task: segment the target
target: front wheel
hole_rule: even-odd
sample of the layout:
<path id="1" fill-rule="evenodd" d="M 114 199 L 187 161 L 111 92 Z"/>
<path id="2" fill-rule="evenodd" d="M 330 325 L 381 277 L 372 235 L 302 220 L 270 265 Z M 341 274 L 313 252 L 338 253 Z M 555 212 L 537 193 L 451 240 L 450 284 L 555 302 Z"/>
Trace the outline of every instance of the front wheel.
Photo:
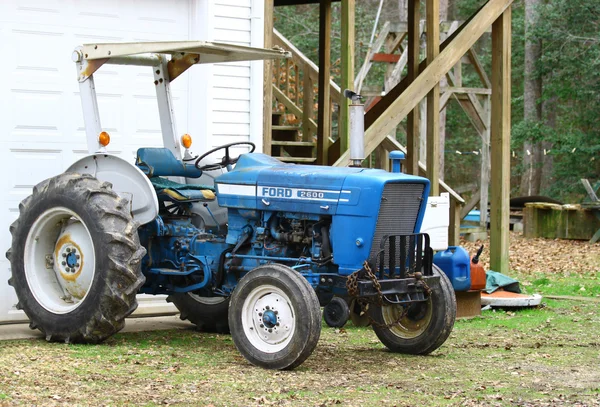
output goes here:
<path id="1" fill-rule="evenodd" d="M 442 345 L 451 333 L 456 317 L 456 300 L 452 286 L 448 278 L 437 266 L 433 264 L 433 274 L 440 277 L 440 282 L 437 288 L 433 290 L 426 302 L 414 303 L 406 307 L 401 305 L 388 305 L 372 307 L 369 311 L 374 322 L 373 328 L 377 336 L 386 347 L 395 352 L 410 354 L 429 354 Z M 390 327 L 386 326 L 397 321 L 399 321 Z M 398 320 L 404 312 L 404 317 Z"/>
<path id="2" fill-rule="evenodd" d="M 321 329 L 321 316 L 318 298 L 312 287 L 303 276 L 289 267 L 277 264 L 268 264 L 253 269 L 240 280 L 231 297 L 229 312 L 229 324 L 233 341 L 240 352 L 251 364 L 270 369 L 292 369 L 300 365 L 311 355 L 319 340 Z"/>

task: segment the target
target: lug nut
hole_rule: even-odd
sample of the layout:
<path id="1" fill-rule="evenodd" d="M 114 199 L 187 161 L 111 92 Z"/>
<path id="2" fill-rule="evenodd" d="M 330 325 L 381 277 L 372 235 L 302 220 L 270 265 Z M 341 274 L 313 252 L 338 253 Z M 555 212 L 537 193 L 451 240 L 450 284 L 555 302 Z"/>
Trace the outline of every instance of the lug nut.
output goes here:
<path id="1" fill-rule="evenodd" d="M 270 328 L 268 330 L 269 333 L 272 333 L 273 330 Z"/>
<path id="2" fill-rule="evenodd" d="M 78 264 L 79 263 L 75 264 L 75 268 L 79 268 L 81 266 Z"/>
<path id="3" fill-rule="evenodd" d="M 64 266 L 66 266 L 66 262 L 64 260 L 61 264 Z"/>
<path id="4" fill-rule="evenodd" d="M 67 254 L 66 253 L 62 253 L 62 257 L 65 258 L 66 258 Z"/>
<path id="5" fill-rule="evenodd" d="M 260 312 L 258 314 L 261 318 L 263 314 Z"/>
<path id="6" fill-rule="evenodd" d="M 67 248 L 66 251 L 68 253 L 72 252 L 71 251 L 71 248 Z"/>
<path id="7" fill-rule="evenodd" d="M 76 255 L 76 259 L 80 259 L 80 255 Z"/>

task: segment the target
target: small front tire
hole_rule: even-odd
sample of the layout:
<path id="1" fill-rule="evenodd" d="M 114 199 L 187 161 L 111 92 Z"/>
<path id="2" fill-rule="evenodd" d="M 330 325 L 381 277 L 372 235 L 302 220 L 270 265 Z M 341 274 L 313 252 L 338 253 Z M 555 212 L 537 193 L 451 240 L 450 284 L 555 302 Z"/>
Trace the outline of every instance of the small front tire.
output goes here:
<path id="1" fill-rule="evenodd" d="M 348 305 L 344 299 L 339 297 L 333 297 L 329 303 L 324 307 L 323 313 L 323 317 L 327 325 L 334 328 L 340 328 L 344 326 L 347 322 L 350 316 L 350 310 Z"/>
<path id="2" fill-rule="evenodd" d="M 253 269 L 240 280 L 232 295 L 229 310 L 229 324 L 233 341 L 240 352 L 251 364 L 270 369 L 292 369 L 303 363 L 313 352 L 319 339 L 321 330 L 321 315 L 318 299 L 312 287 L 302 275 L 287 266 L 276 264 L 268 264 Z"/>

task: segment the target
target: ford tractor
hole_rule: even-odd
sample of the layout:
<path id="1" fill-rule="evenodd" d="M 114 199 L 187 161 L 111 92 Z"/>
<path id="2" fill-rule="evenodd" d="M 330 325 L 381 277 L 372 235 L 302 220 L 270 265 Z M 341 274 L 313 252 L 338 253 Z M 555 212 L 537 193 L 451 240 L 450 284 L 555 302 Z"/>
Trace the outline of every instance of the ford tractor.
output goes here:
<path id="1" fill-rule="evenodd" d="M 251 364 L 272 369 L 291 369 L 303 363 L 317 346 L 322 326 L 321 305 L 331 317 L 348 312 L 370 324 L 383 344 L 393 352 L 426 355 L 442 345 L 452 330 L 457 310 L 450 280 L 433 264 L 429 236 L 419 233 L 429 192 L 428 179 L 358 166 L 342 168 L 288 164 L 256 151 L 251 142 L 230 143 L 193 157 L 190 136 L 176 136 L 169 85 L 186 70 L 195 64 L 290 57 L 288 52 L 197 41 L 190 42 L 102 43 L 79 46 L 73 54 L 80 89 L 89 155 L 78 160 L 65 171 L 34 186 L 32 194 L 20 203 L 18 219 L 11 225 L 12 247 L 6 254 L 11 264 L 11 284 L 17 293 L 18 305 L 30 320 L 30 327 L 42 331 L 48 341 L 75 343 L 99 343 L 124 328 L 124 319 L 137 308 L 136 294 L 166 295 L 182 315 L 203 331 L 230 332 L 236 348 Z M 110 136 L 101 128 L 93 74 L 106 64 L 147 66 L 152 70 L 163 139 L 163 148 L 139 148 L 134 162 L 107 151 Z M 353 148 L 358 150 L 351 163 L 360 166 L 363 125 L 359 97 L 347 91 L 358 113 L 353 115 Z"/>

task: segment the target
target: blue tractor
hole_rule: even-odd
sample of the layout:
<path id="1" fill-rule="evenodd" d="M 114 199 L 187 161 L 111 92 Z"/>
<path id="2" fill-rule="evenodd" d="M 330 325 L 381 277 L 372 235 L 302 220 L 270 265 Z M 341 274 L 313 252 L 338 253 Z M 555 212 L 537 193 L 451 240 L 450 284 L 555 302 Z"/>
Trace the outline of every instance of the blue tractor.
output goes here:
<path id="1" fill-rule="evenodd" d="M 452 330 L 456 312 L 454 293 L 448 278 L 433 264 L 428 236 L 419 233 L 429 191 L 428 179 L 380 170 L 286 164 L 255 151 L 252 142 L 226 144 L 195 158 L 189 152 L 191 139 L 186 135 L 176 140 L 168 85 L 187 67 L 197 63 L 286 57 L 285 51 L 256 49 L 196 41 L 175 43 L 89 44 L 75 50 L 90 154 L 73 164 L 66 172 L 39 183 L 21 204 L 19 218 L 11 225 L 12 246 L 8 253 L 12 274 L 9 282 L 16 291 L 20 307 L 29 317 L 32 329 L 40 329 L 49 341 L 99 343 L 121 329 L 125 320 L 137 307 L 136 294 L 166 294 L 185 318 L 205 331 L 230 332 L 237 349 L 250 363 L 270 369 L 291 369 L 303 363 L 315 349 L 321 332 L 321 305 L 331 319 L 349 312 L 367 319 L 383 344 L 396 353 L 428 354 L 442 345 Z M 139 148 L 135 164 L 106 152 L 109 136 L 101 130 L 92 75 L 105 62 L 153 66 L 162 124 L 164 148 Z M 347 300 L 352 300 L 352 308 L 345 310 Z M 235 153 L 246 147 L 249 153 Z"/>

